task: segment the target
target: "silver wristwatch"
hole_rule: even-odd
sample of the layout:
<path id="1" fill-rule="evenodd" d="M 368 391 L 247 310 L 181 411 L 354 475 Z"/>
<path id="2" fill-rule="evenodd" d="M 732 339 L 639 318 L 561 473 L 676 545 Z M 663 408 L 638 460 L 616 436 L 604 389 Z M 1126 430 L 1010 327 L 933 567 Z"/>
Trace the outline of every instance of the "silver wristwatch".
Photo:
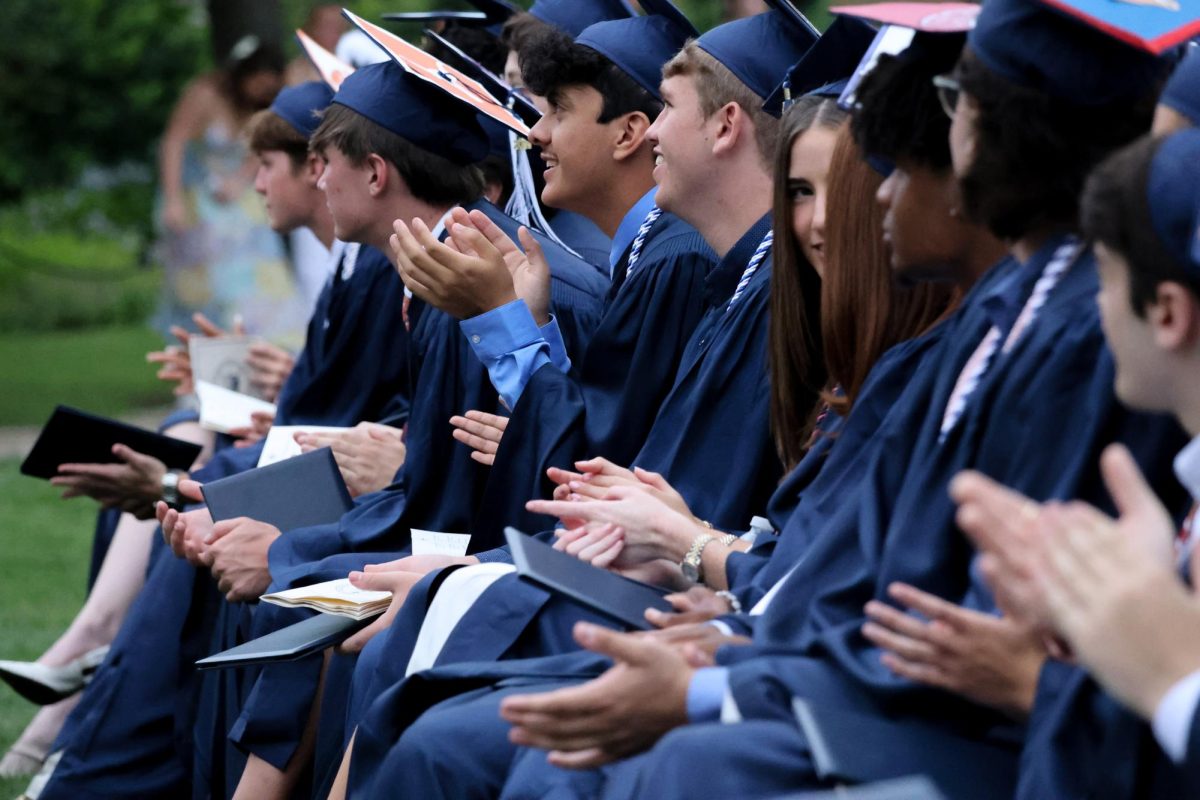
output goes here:
<path id="1" fill-rule="evenodd" d="M 686 555 L 680 564 L 680 568 L 684 578 L 693 583 L 701 583 L 703 574 L 702 553 L 705 547 L 710 543 L 716 540 L 716 536 L 706 533 L 701 533 L 695 537 Z"/>
<path id="2" fill-rule="evenodd" d="M 177 470 L 169 470 L 161 477 L 161 490 L 162 500 L 170 507 L 174 509 L 179 509 L 180 505 L 179 482 L 183 473 Z"/>

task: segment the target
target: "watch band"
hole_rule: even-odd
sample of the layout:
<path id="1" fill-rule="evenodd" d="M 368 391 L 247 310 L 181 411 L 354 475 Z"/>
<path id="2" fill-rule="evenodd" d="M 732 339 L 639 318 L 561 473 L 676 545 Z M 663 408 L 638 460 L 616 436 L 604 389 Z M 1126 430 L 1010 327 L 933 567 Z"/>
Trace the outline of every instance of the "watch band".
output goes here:
<path id="1" fill-rule="evenodd" d="M 715 593 L 717 597 L 719 597 L 725 600 L 729 603 L 731 610 L 735 613 L 742 613 L 742 606 L 739 599 L 729 590 L 720 590 Z"/>
<path id="2" fill-rule="evenodd" d="M 723 536 L 719 539 L 719 543 L 725 547 L 729 547 L 740 538 L 737 534 L 730 533 Z"/>
<path id="3" fill-rule="evenodd" d="M 694 538 L 688 551 L 680 565 L 680 569 L 685 578 L 696 583 L 703 583 L 703 570 L 702 553 L 705 547 L 717 538 L 707 533 L 701 533 Z"/>

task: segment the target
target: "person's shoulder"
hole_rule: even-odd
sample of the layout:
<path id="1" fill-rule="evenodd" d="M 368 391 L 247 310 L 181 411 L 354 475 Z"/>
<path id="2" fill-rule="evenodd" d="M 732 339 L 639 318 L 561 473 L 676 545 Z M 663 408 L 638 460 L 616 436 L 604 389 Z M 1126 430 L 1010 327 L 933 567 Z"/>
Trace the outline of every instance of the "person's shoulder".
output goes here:
<path id="1" fill-rule="evenodd" d="M 678 217 L 665 212 L 655 224 L 648 235 L 642 257 L 648 259 L 670 259 L 689 258 L 706 263 L 710 266 L 715 265 L 718 259 L 716 254 L 695 228 Z"/>

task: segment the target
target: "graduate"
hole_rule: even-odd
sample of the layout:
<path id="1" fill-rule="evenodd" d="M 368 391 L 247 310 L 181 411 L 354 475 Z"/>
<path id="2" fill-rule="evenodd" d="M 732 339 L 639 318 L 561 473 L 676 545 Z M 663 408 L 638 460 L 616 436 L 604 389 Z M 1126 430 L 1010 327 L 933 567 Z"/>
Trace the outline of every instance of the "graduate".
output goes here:
<path id="1" fill-rule="evenodd" d="M 849 779 L 865 781 L 924 771 L 951 797 L 1007 796 L 1011 791 L 1018 731 L 1004 715 L 891 675 L 859 632 L 863 604 L 898 579 L 953 600 L 989 609 L 990 597 L 972 580 L 970 552 L 958 537 L 945 487 L 962 466 L 971 465 L 1042 497 L 1101 496 L 1093 458 L 1113 438 L 1133 444 L 1155 484 L 1162 483 L 1179 432 L 1159 418 L 1126 413 L 1110 394 L 1111 366 L 1093 304 L 1097 281 L 1089 252 L 1071 237 L 1079 185 L 1095 161 L 1148 125 L 1160 64 L 1151 56 L 1114 42 L 1030 1 L 1014 0 L 984 7 L 959 69 L 984 52 L 1030 105 L 1018 108 L 1023 125 L 984 126 L 984 114 L 1000 112 L 960 94 L 949 141 L 967 213 L 1012 242 L 1011 259 L 975 286 L 934 352 L 936 375 L 910 383 L 897 404 L 910 408 L 871 440 L 875 454 L 860 489 L 825 524 L 799 565 L 782 579 L 751 620 L 752 644 L 718 650 L 716 670 L 701 670 L 666 642 L 579 626 L 580 644 L 620 663 L 594 681 L 540 694 L 528 685 L 482 690 L 438 705 L 403 732 L 380 774 L 437 780 L 460 776 L 457 797 L 482 791 L 509 768 L 514 755 L 509 741 L 550 750 L 551 764 L 578 769 L 599 766 L 658 743 L 649 752 L 613 767 L 607 775 L 558 773 L 555 785 L 604 781 L 611 796 L 683 797 L 700 792 L 760 797 L 819 783 L 806 743 L 792 719 L 793 694 L 837 712 L 858 712 L 839 733 L 851 741 L 871 735 L 885 718 L 890 746 L 856 751 Z M 459 766 L 446 742 L 449 733 L 499 710 L 515 729 L 474 727 L 473 764 Z M 889 438 L 915 427 L 920 433 L 907 457 L 890 446 Z M 1042 66 L 1064 58 L 1089 67 L 1066 75 Z M 1044 125 L 1055 131 L 1060 150 L 1049 152 L 1037 132 Z M 545 675 L 562 675 L 562 663 L 533 664 Z M 1002 129 L 1010 139 L 993 143 L 985 133 Z"/>
<path id="2" fill-rule="evenodd" d="M 327 283 L 310 324 L 307 345 L 280 392 L 278 422 L 348 426 L 362 419 L 402 421 L 407 405 L 407 340 L 394 329 L 401 324 L 397 307 L 403 286 L 380 251 L 337 244 L 323 194 L 317 187 L 321 166 L 307 153 L 307 140 L 333 92 L 319 83 L 284 89 L 270 108 L 253 117 L 249 131 L 251 146 L 261 161 L 255 185 L 266 200 L 270 222 L 282 233 L 300 226 L 311 227 L 323 241 L 334 247 L 335 270 L 342 276 Z M 178 631 L 185 609 L 171 603 L 191 591 L 195 578 L 188 565 L 174 561 L 153 535 L 145 540 L 152 549 L 148 580 L 155 588 L 143 590 L 123 628 L 124 648 L 137 647 L 147 615 L 154 618 L 165 632 Z M 214 477 L 254 467 L 261 448 L 227 449 L 211 470 Z M 131 751 L 154 730 L 130 719 L 132 733 L 114 738 L 113 744 Z M 169 696 L 160 696 L 150 703 L 143 700 L 129 707 L 145 709 L 149 719 L 160 713 L 172 714 Z M 160 777 L 169 784 L 177 772 L 167 763 Z M 59 741 L 68 741 L 78 716 L 69 723 Z M 149 681 L 141 684 L 150 696 L 160 684 Z M 368 300 L 383 304 L 368 314 L 364 309 Z M 117 548 L 116 557 L 130 559 L 128 548 Z M 368 363 L 356 363 L 363 353 L 372 354 Z M 100 754 L 93 758 L 103 766 L 108 756 Z M 165 678 L 170 670 L 154 673 L 156 678 Z M 175 590 L 164 588 L 171 580 L 174 575 Z M 114 671 L 104 680 L 118 680 Z M 122 628 L 120 619 L 110 623 Z"/>
<path id="3" fill-rule="evenodd" d="M 470 164 L 487 151 L 487 139 L 471 108 L 391 62 L 361 70 L 344 83 L 311 143 L 328 161 L 323 183 L 338 233 L 359 240 L 385 244 L 395 219 L 415 220 L 427 232 L 443 232 L 450 207 L 461 202 L 467 210 L 480 210 L 509 235 L 516 236 L 516 223 L 480 198 L 481 182 Z M 236 587 L 229 599 L 251 599 L 273 580 L 276 586 L 319 581 L 324 573 L 343 578 L 351 567 L 361 567 L 363 548 L 405 552 L 409 524 L 436 530 L 463 530 L 472 510 L 471 499 L 484 471 L 449 435 L 449 417 L 472 407 L 500 411 L 495 391 L 452 317 L 415 299 L 407 311 L 412 334 L 415 381 L 407 444 L 411 468 L 402 469 L 396 486 L 366 497 L 337 525 L 291 531 L 286 536 L 255 521 L 234 526 L 221 538 L 271 536 L 270 560 L 253 563 L 253 592 Z M 265 669 L 250 695 L 251 701 L 232 730 L 233 742 L 256 755 L 246 785 L 254 787 L 258 769 L 270 780 L 279 780 L 299 740 L 299 732 L 313 697 L 322 659 Z M 551 266 L 550 302 L 568 354 L 580 352 L 594 326 L 604 286 L 594 269 L 542 238 L 539 243 Z M 260 609 L 253 624 L 256 632 L 274 630 L 303 616 L 281 609 Z M 295 735 L 281 732 L 279 719 L 296 723 Z M 225 774 L 234 782 L 241 771 L 234 765 Z M 331 556 L 330 564 L 315 563 Z"/>
<path id="4" fill-rule="evenodd" d="M 1116 520 L 1082 503 L 1040 505 L 976 473 L 963 474 L 953 486 L 963 528 L 987 554 L 984 573 L 1007 610 L 1058 636 L 1080 667 L 1053 661 L 1045 670 L 1025 750 L 1018 798 L 1101 795 L 1113 798 L 1171 798 L 1191 796 L 1200 779 L 1200 728 L 1197 724 L 1196 561 L 1193 515 L 1179 529 L 1125 451 L 1115 446 L 1103 454 L 1102 467 L 1119 516 Z M 1142 139 L 1108 159 L 1090 177 L 1082 202 L 1082 230 L 1095 244 L 1102 289 L 1097 299 L 1116 366 L 1115 385 L 1118 397 L 1133 407 L 1172 414 L 1195 436 L 1198 407 L 1192 366 L 1197 354 L 1197 311 L 1200 307 L 1200 265 L 1194 243 L 1200 197 L 1196 189 L 1200 134 L 1185 130 L 1162 139 Z M 1175 473 L 1194 499 L 1198 496 L 1195 438 L 1175 457 Z M 1056 672 L 1071 678 L 1051 681 Z"/>

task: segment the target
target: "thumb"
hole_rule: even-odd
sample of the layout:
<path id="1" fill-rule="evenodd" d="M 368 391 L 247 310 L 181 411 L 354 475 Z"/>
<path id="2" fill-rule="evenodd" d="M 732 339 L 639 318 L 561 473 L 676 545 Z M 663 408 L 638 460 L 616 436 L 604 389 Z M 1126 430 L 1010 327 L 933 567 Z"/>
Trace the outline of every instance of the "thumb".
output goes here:
<path id="1" fill-rule="evenodd" d="M 574 637 L 581 646 L 590 651 L 613 658 L 615 661 L 636 664 L 648 660 L 650 647 L 645 640 L 641 640 L 629 634 L 617 632 L 594 624 L 579 622 L 574 626 Z"/>
<path id="2" fill-rule="evenodd" d="M 179 482 L 178 487 L 179 493 L 186 498 L 200 502 L 204 500 L 201 489 L 202 484 L 196 480 L 184 479 Z"/>
<path id="3" fill-rule="evenodd" d="M 658 489 L 670 489 L 669 485 L 660 473 L 648 471 L 636 466 L 634 472 L 639 481 Z"/>
<path id="4" fill-rule="evenodd" d="M 550 271 L 542 248 L 540 244 L 527 227 L 522 226 L 518 231 L 518 236 L 527 259 L 538 271 L 545 273 Z"/>
<path id="5" fill-rule="evenodd" d="M 242 336 L 246 334 L 246 330 L 243 318 L 241 314 L 235 314 L 233 318 L 232 327 L 232 331 L 234 335 Z"/>
<path id="6" fill-rule="evenodd" d="M 392 591 L 394 580 L 394 574 L 390 572 L 368 572 L 352 571 L 348 576 L 350 583 L 358 589 L 374 591 Z"/>
<path id="7" fill-rule="evenodd" d="M 1159 505 L 1159 501 L 1153 491 L 1148 485 L 1128 449 L 1122 445 L 1114 444 L 1106 448 L 1101 457 L 1101 471 L 1106 486 L 1121 517 L 1135 516 L 1156 510 Z"/>

